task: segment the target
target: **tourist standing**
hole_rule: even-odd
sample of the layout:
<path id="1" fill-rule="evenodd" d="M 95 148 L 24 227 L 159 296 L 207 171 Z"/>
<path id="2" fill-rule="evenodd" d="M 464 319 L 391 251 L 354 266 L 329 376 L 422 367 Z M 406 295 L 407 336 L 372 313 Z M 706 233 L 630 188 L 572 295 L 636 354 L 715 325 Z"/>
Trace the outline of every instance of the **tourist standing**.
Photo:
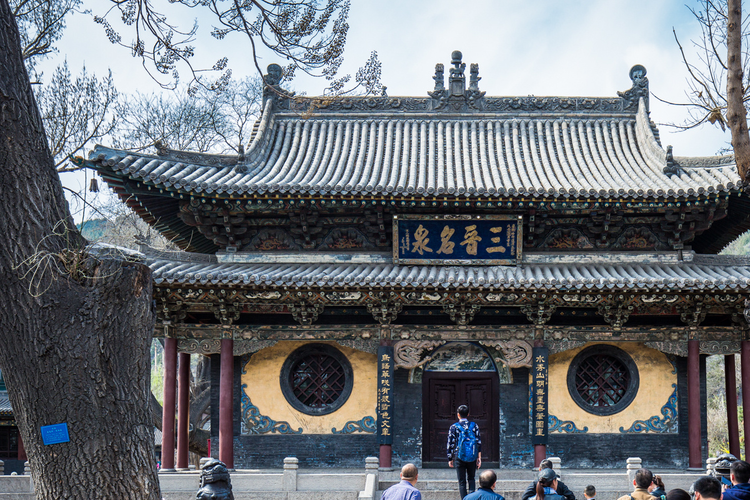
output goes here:
<path id="1" fill-rule="evenodd" d="M 632 484 L 635 486 L 635 490 L 629 495 L 624 495 L 617 500 L 654 500 L 654 498 L 649 491 L 649 487 L 653 484 L 653 475 L 651 471 L 644 468 L 642 468 L 635 472 L 635 477 Z"/>
<path id="2" fill-rule="evenodd" d="M 563 496 L 557 493 L 557 489 L 559 485 L 558 477 L 555 471 L 550 468 L 544 468 L 539 471 L 538 481 L 536 483 L 536 490 L 532 500 L 564 500 Z"/>
<path id="3" fill-rule="evenodd" d="M 747 482 L 750 481 L 750 463 L 742 460 L 738 460 L 731 463 L 730 470 L 730 478 L 732 486 L 727 487 L 723 493 L 723 500 L 750 500 L 750 484 Z"/>
<path id="4" fill-rule="evenodd" d="M 596 490 L 595 486 L 591 485 L 587 485 L 584 490 L 584 496 L 586 500 L 596 500 Z"/>
<path id="5" fill-rule="evenodd" d="M 408 463 L 402 467 L 400 475 L 401 482 L 388 488 L 382 493 L 381 500 L 421 500 L 421 492 L 415 487 L 418 479 L 418 470 L 415 465 Z"/>
<path id="6" fill-rule="evenodd" d="M 555 472 L 556 482 L 555 490 L 557 494 L 563 496 L 567 500 L 576 500 L 574 493 L 561 481 L 560 482 L 559 477 Z M 532 481 L 522 495 L 522 500 L 528 500 L 536 495 L 537 485 L 538 481 Z M 554 471 L 552 462 L 548 459 L 545 459 L 540 462 L 539 470 L 541 474 L 542 470 L 548 469 Z"/>
<path id="7" fill-rule="evenodd" d="M 694 500 L 721 500 L 722 496 L 722 489 L 721 482 L 717 479 L 711 476 L 704 476 L 694 482 L 690 489 L 690 494 Z"/>
<path id="8" fill-rule="evenodd" d="M 652 481 L 652 485 L 648 489 L 651 495 L 654 496 L 658 500 L 667 500 L 665 486 L 662 479 L 660 475 L 653 475 Z"/>
<path id="9" fill-rule="evenodd" d="M 485 470 L 479 476 L 479 488 L 473 493 L 468 494 L 463 500 L 505 500 L 503 496 L 494 492 L 496 484 L 497 476 L 493 470 Z"/>
<path id="10" fill-rule="evenodd" d="M 479 428 L 476 423 L 468 421 L 469 409 L 466 405 L 460 405 L 457 410 L 458 422 L 451 425 L 448 435 L 447 452 L 450 467 L 456 467 L 461 500 L 467 495 L 467 480 L 468 480 L 468 493 L 475 491 L 475 474 L 477 469 L 481 467 L 481 440 Z"/>

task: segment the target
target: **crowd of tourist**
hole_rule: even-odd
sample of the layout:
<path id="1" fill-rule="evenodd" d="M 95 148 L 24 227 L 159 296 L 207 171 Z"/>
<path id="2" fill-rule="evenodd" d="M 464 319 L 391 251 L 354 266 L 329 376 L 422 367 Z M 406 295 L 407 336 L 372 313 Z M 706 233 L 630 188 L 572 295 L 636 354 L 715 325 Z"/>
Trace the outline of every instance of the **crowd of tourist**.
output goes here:
<path id="1" fill-rule="evenodd" d="M 717 462 L 714 474 L 699 478 L 692 485 L 689 491 L 677 488 L 667 491 L 664 483 L 661 477 L 644 468 L 638 470 L 635 474 L 632 493 L 622 496 L 617 500 L 750 500 L 750 463 L 736 458 L 730 455 L 726 455 Z M 540 465 L 537 479 L 530 484 L 523 494 L 522 500 L 575 500 L 575 495 L 560 479 L 549 460 L 543 460 Z M 402 481 L 383 492 L 382 500 L 421 500 L 421 495 L 417 487 L 418 469 L 412 463 L 402 467 L 401 476 Z M 479 476 L 479 489 L 464 495 L 462 500 L 504 500 L 503 496 L 494 492 L 498 475 L 492 470 L 485 470 Z M 583 492 L 585 500 L 596 500 L 596 489 L 594 485 L 588 485 Z"/>

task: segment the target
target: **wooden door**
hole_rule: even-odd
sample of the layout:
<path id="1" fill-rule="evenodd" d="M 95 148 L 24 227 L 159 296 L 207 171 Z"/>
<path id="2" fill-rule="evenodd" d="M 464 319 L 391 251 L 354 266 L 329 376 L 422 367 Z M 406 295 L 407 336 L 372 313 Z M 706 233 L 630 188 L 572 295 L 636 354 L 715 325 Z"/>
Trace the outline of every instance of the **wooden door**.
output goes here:
<path id="1" fill-rule="evenodd" d="M 479 427 L 482 440 L 482 458 L 484 462 L 494 462 L 498 461 L 499 439 L 498 433 L 499 409 L 498 378 L 495 372 L 437 372 L 425 371 L 423 375 L 423 462 L 447 462 L 446 448 L 448 432 L 451 425 L 457 421 L 456 410 L 461 404 L 466 404 L 470 410 L 469 420 L 474 421 Z"/>

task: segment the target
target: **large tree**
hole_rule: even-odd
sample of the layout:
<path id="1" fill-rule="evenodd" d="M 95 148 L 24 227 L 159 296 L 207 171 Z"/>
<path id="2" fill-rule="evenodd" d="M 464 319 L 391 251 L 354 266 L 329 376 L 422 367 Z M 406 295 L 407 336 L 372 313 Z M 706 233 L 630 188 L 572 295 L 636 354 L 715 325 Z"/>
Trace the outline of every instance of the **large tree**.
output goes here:
<path id="1" fill-rule="evenodd" d="M 153 432 L 149 403 L 149 344 L 154 325 L 149 268 L 120 254 L 103 252 L 89 246 L 73 225 L 46 138 L 43 123 L 31 90 L 19 33 L 9 0 L 0 0 L 0 170 L 0 205 L 3 216 L 0 226 L 6 242 L 0 246 L 0 363 L 30 461 L 39 499 L 84 498 L 152 499 L 160 497 L 153 453 Z M 199 0 L 175 0 L 184 7 L 207 9 L 215 16 L 217 38 L 243 33 L 255 52 L 256 44 L 265 44 L 271 51 L 290 60 L 285 77 L 290 78 L 296 69 L 314 72 L 334 82 L 341 61 L 347 30 L 348 2 L 344 0 L 260 0 L 219 2 Z M 152 10 L 148 0 L 111 0 L 123 23 L 136 36 L 129 46 L 135 55 L 151 63 L 156 73 L 176 78 L 179 61 L 190 63 L 192 29 L 181 31 L 168 23 L 168 18 Z M 70 442 L 44 446 L 39 427 L 66 422 L 70 433 Z M 231 80 L 228 71 L 215 81 L 199 81 L 200 87 L 223 90 Z M 122 39 L 105 17 L 96 17 L 114 43 Z M 213 68 L 226 71 L 227 61 L 222 57 Z"/>
<path id="2" fill-rule="evenodd" d="M 731 133 L 731 142 L 739 174 L 742 180 L 746 182 L 750 180 L 750 137 L 747 124 L 747 113 L 745 105 L 745 96 L 748 90 L 743 77 L 743 60 L 742 41 L 743 37 L 742 6 L 741 0 L 728 0 L 727 9 L 727 120 Z"/>
<path id="3" fill-rule="evenodd" d="M 750 102 L 750 86 L 743 76 L 744 68 L 750 68 L 750 53 L 745 46 L 750 40 L 750 28 L 746 19 L 743 24 L 741 0 L 699 0 L 696 7 L 691 10 L 701 29 L 701 36 L 693 41 L 694 54 L 685 49 L 674 32 L 688 75 L 687 101 L 679 103 L 664 101 L 673 104 L 687 106 L 689 116 L 678 128 L 689 129 L 708 122 L 720 126 L 724 131 L 728 126 L 731 136 L 731 143 L 740 176 L 744 183 L 750 181 L 750 138 L 747 125 L 747 107 Z"/>
<path id="4" fill-rule="evenodd" d="M 38 499 L 82 498 L 95 499 L 160 499 L 153 449 L 153 430 L 149 406 L 149 349 L 154 319 L 151 307 L 151 279 L 148 267 L 117 255 L 98 255 L 87 248 L 71 219 L 23 61 L 20 35 L 8 0 L 0 0 L 0 172 L 0 227 L 5 241 L 0 246 L 0 363 L 24 444 L 29 455 Z M 69 430 L 70 442 L 45 446 L 39 427 L 66 422 Z"/>

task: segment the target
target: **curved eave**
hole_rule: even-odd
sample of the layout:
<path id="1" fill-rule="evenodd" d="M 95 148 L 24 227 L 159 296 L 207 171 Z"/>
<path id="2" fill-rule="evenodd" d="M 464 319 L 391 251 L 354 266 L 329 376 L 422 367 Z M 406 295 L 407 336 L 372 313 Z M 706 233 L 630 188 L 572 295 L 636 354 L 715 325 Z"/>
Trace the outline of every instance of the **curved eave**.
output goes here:
<path id="1" fill-rule="evenodd" d="M 727 210 L 728 216 L 714 222 L 709 229 L 697 236 L 691 245 L 696 252 L 708 254 L 717 254 L 733 241 L 745 232 L 750 230 L 750 197 L 742 192 L 738 192 L 729 197 L 728 209 Z"/>
<path id="2" fill-rule="evenodd" d="M 619 290 L 653 292 L 703 292 L 707 291 L 744 292 L 750 290 L 750 260 L 735 260 L 712 256 L 698 256 L 691 262 L 610 262 L 589 263 L 560 261 L 546 264 L 533 263 L 516 266 L 409 266 L 379 263 L 357 264 L 310 263 L 304 264 L 263 264 L 211 263 L 162 259 L 148 260 L 157 286 L 206 286 L 330 288 L 353 287 L 423 289 L 476 289 L 490 291 L 614 291 Z"/>
<path id="3" fill-rule="evenodd" d="M 220 249 L 211 241 L 194 228 L 187 225 L 178 216 L 180 211 L 178 199 L 156 192 L 152 195 L 133 192 L 120 177 L 106 170 L 98 170 L 102 177 L 124 203 L 142 219 L 156 230 L 163 236 L 183 251 L 203 253 L 214 253 Z"/>

